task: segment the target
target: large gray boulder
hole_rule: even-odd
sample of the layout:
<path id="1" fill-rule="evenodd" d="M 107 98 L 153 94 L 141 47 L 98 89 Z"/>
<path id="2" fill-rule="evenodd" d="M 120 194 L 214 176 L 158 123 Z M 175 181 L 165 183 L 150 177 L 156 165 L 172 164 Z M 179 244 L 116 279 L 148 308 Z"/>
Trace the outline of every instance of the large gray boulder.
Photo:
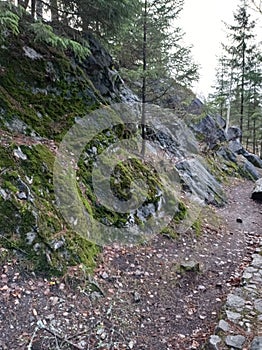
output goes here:
<path id="1" fill-rule="evenodd" d="M 257 180 L 255 184 L 254 188 L 251 195 L 251 198 L 255 200 L 262 200 L 262 178 L 261 178 Z"/>
<path id="2" fill-rule="evenodd" d="M 259 156 L 256 155 L 248 152 L 247 151 L 243 153 L 244 157 L 251 163 L 256 167 L 258 168 L 262 168 L 262 161 Z"/>
<path id="3" fill-rule="evenodd" d="M 230 150 L 234 153 L 239 155 L 243 155 L 246 159 L 256 167 L 258 168 L 262 168 L 262 161 L 260 157 L 255 154 L 248 152 L 243 146 L 238 139 L 233 139 L 229 141 L 228 146 Z"/>
<path id="4" fill-rule="evenodd" d="M 219 120 L 212 116 L 208 115 L 202 119 L 198 124 L 192 125 L 193 130 L 198 134 L 201 136 L 199 138 L 206 142 L 209 148 L 211 149 L 225 141 L 226 141 L 226 136 L 225 132 L 221 126 L 221 120 Z"/>
<path id="5" fill-rule="evenodd" d="M 243 145 L 237 140 L 230 140 L 228 145 L 230 150 L 235 153 L 238 154 L 242 154 L 243 150 Z"/>
<path id="6" fill-rule="evenodd" d="M 229 141 L 234 140 L 232 141 L 239 139 L 241 137 L 242 133 L 240 128 L 236 126 L 231 126 L 233 127 L 229 127 L 227 133 L 227 140 Z"/>
<path id="7" fill-rule="evenodd" d="M 207 169 L 200 159 L 194 158 L 179 162 L 176 166 L 180 176 L 184 183 L 185 189 L 195 195 L 199 198 L 204 201 L 208 204 L 213 204 L 217 206 L 222 206 L 226 202 L 226 198 L 221 185 L 217 181 L 211 173 Z"/>
<path id="8" fill-rule="evenodd" d="M 242 162 L 242 165 L 240 160 L 240 165 L 243 172 L 243 176 L 251 179 L 252 180 L 258 180 L 261 176 L 257 169 L 252 163 L 247 160 L 246 160 Z"/>
<path id="9" fill-rule="evenodd" d="M 262 336 L 258 336 L 254 338 L 252 342 L 250 350 L 261 350 L 262 348 Z"/>

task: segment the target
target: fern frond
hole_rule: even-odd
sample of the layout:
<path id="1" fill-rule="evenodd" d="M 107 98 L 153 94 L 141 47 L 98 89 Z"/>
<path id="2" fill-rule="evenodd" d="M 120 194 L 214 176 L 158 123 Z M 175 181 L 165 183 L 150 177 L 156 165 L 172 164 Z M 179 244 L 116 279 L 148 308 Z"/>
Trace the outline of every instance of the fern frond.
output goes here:
<path id="1" fill-rule="evenodd" d="M 4 33 L 5 31 L 9 31 L 16 35 L 20 34 L 19 33 L 19 16 L 11 11 L 6 9 L 7 10 L 2 9 L 4 10 L 0 13 L 0 33 Z"/>
<path id="2" fill-rule="evenodd" d="M 35 39 L 33 40 L 40 42 L 44 42 L 49 45 L 63 51 L 70 50 L 74 53 L 79 60 L 86 58 L 90 53 L 89 47 L 84 46 L 77 42 L 73 40 L 63 37 L 59 36 L 54 33 L 53 28 L 49 25 L 45 24 L 41 21 L 37 21 L 31 25 L 31 29 L 35 35 Z"/>

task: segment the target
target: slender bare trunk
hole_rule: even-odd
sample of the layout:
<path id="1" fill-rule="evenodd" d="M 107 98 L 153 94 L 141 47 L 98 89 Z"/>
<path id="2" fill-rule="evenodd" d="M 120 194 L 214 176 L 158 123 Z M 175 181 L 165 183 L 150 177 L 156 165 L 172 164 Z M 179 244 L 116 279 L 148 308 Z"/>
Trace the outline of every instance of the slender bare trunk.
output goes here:
<path id="1" fill-rule="evenodd" d="M 51 20 L 54 22 L 58 22 L 59 19 L 58 6 L 57 0 L 50 0 L 50 4 L 51 16 Z"/>
<path id="2" fill-rule="evenodd" d="M 38 19 L 42 19 L 43 17 L 43 4 L 41 0 L 37 0 L 36 3 L 36 18 Z"/>
<path id="3" fill-rule="evenodd" d="M 227 113 L 226 122 L 226 126 L 225 131 L 227 134 L 228 130 L 230 121 L 231 107 L 232 92 L 233 76 L 233 69 L 231 65 L 230 83 L 229 89 L 228 102 Z"/>
<path id="4" fill-rule="evenodd" d="M 240 95 L 241 93 L 240 99 L 241 97 L 240 104 L 240 128 L 242 132 L 240 136 L 240 142 L 242 141 L 243 129 L 244 110 L 244 101 L 245 75 L 245 61 L 246 45 L 244 39 L 243 39 L 242 58 L 241 68 L 242 70 L 241 84 L 241 88 Z"/>
<path id="5" fill-rule="evenodd" d="M 34 19 L 35 16 L 36 6 L 36 0 L 31 0 L 31 15 Z"/>
<path id="6" fill-rule="evenodd" d="M 142 137 L 142 147 L 141 152 L 143 158 L 145 156 L 146 138 L 146 124 L 145 126 L 146 118 L 145 104 L 146 102 L 146 80 L 147 60 L 147 0 L 145 0 L 144 6 L 144 10 L 143 31 L 143 68 L 142 89 L 142 115 L 141 119 Z"/>

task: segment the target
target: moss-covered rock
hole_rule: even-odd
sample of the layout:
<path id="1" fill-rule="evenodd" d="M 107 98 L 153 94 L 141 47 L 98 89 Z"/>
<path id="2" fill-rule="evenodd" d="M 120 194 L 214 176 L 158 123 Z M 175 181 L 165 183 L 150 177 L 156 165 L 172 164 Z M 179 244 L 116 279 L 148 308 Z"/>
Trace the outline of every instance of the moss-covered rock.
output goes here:
<path id="1" fill-rule="evenodd" d="M 63 273 L 68 266 L 81 263 L 85 264 L 90 270 L 94 267 L 94 259 L 100 249 L 74 232 L 68 230 L 63 219 L 54 205 L 54 194 L 52 180 L 52 169 L 54 160 L 54 156 L 50 150 L 44 145 L 37 144 L 29 146 L 22 145 L 21 150 L 27 159 L 16 159 L 15 154 L 16 146 L 11 152 L 9 147 L 0 147 L 1 159 L 0 202 L 0 241 L 2 247 L 11 249 L 16 251 L 23 255 L 26 259 L 31 268 L 52 273 Z"/>

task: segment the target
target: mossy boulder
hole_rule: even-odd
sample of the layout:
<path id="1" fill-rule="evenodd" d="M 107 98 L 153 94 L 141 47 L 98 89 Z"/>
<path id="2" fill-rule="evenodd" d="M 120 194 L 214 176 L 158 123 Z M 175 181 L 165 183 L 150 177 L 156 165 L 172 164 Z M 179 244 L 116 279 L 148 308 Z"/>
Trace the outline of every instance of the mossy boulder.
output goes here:
<path id="1" fill-rule="evenodd" d="M 55 205 L 53 182 L 53 165 L 55 157 L 56 144 L 74 123 L 76 119 L 82 117 L 102 104 L 106 104 L 114 98 L 118 101 L 116 79 L 112 80 L 112 59 L 93 37 L 89 36 L 91 55 L 81 62 L 70 52 L 66 53 L 45 44 L 36 43 L 30 28 L 32 21 L 28 15 L 24 14 L 20 21 L 20 34 L 16 36 L 10 33 L 0 47 L 0 126 L 1 130 L 0 159 L 0 245 L 12 250 L 25 260 L 30 268 L 53 273 L 63 273 L 69 265 L 84 263 L 91 272 L 95 264 L 95 258 L 100 248 L 82 237 L 68 227 Z M 97 88 L 97 77 L 94 67 L 102 55 L 105 60 L 100 60 L 96 69 L 103 72 L 100 82 L 101 92 Z M 109 87 L 115 85 L 111 95 L 102 88 L 103 84 Z"/>
<path id="2" fill-rule="evenodd" d="M 17 146 L 13 146 L 13 150 L 10 150 L 11 147 L 0 147 L 1 159 L 0 202 L 0 241 L 2 246 L 13 250 L 28 261 L 30 268 L 53 273 L 63 273 L 67 267 L 76 264 L 84 263 L 91 271 L 95 264 L 95 257 L 99 251 L 97 247 L 66 227 L 64 220 L 58 212 L 54 204 L 54 194 L 52 180 L 52 170 L 54 159 L 54 155 L 45 145 L 37 144 L 38 145 L 20 146 L 22 154 L 26 156 L 22 159 L 15 157 Z"/>

